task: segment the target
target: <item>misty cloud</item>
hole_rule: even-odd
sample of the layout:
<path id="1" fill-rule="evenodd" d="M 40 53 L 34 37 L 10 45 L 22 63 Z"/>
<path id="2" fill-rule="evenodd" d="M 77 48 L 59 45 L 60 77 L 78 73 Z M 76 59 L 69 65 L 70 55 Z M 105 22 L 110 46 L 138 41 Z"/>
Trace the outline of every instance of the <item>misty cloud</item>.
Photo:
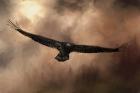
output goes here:
<path id="1" fill-rule="evenodd" d="M 70 0 L 72 1 L 68 0 L 56 0 L 56 9 L 60 12 L 64 11 L 65 10 L 78 11 L 82 11 L 87 5 L 88 7 L 88 3 L 89 4 L 91 0 L 85 0 L 87 1 L 83 0 Z"/>
<path id="2" fill-rule="evenodd" d="M 5 14 L 9 12 L 10 12 L 11 2 L 10 0 L 0 0 L 0 12 L 1 14 Z"/>
<path id="3" fill-rule="evenodd" d="M 140 41 L 139 37 L 140 33 L 139 34 L 140 25 L 139 27 L 140 18 L 139 16 L 140 14 L 136 8 L 133 9 L 129 7 L 138 7 L 139 1 L 137 0 L 129 1 L 131 0 L 64 0 L 39 0 L 41 1 L 34 0 L 32 1 L 37 1 L 45 9 L 44 12 L 46 13 L 44 17 L 37 16 L 38 21 L 33 22 L 25 16 L 19 14 L 17 18 L 22 28 L 27 31 L 32 33 L 39 34 L 51 38 L 62 41 L 67 41 L 76 43 L 80 44 L 97 45 L 107 47 L 116 47 L 124 45 L 120 53 L 114 53 L 110 54 L 106 53 L 100 54 L 84 54 L 72 53 L 70 56 L 70 60 L 64 63 L 58 63 L 54 58 L 58 52 L 55 50 L 39 44 L 35 42 L 30 39 L 25 37 L 11 29 L 6 26 L 7 19 L 11 16 L 12 17 L 15 12 L 17 13 L 18 8 L 17 4 L 27 1 L 14 0 L 10 0 L 4 1 L 5 0 L 0 0 L 0 12 L 4 14 L 0 16 L 2 20 L 0 24 L 0 30 L 2 30 L 0 33 L 0 84 L 0 93 L 95 93 L 134 93 L 138 93 L 140 88 L 139 77 L 140 77 L 139 52 Z M 123 10 L 122 6 L 125 6 L 126 11 Z"/>
<path id="4" fill-rule="evenodd" d="M 139 8 L 140 4 L 140 0 L 116 0 L 115 3 L 121 7 L 126 8 L 135 8 L 133 7 Z"/>

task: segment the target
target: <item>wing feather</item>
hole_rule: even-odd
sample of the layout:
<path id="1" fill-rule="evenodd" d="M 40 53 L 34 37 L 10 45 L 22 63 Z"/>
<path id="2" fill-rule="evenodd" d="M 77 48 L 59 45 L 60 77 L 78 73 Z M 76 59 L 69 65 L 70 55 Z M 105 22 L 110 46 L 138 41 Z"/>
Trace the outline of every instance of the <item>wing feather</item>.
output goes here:
<path id="1" fill-rule="evenodd" d="M 18 25 L 14 24 L 11 20 L 8 21 L 10 25 L 11 26 L 17 31 L 23 35 L 28 37 L 37 42 L 44 45 L 49 46 L 47 47 L 58 48 L 59 47 L 61 43 L 58 41 L 48 38 L 38 35 L 27 32 L 21 29 Z"/>
<path id="2" fill-rule="evenodd" d="M 26 36 L 39 43 L 45 45 L 49 47 L 56 48 L 62 51 L 62 50 L 64 51 L 65 49 L 65 52 L 70 52 L 68 53 L 73 52 L 89 53 L 93 53 L 108 52 L 119 52 L 119 48 L 108 48 L 97 46 L 81 45 L 77 45 L 72 43 L 66 42 L 62 42 L 54 40 L 49 38 L 34 34 L 27 32 L 23 30 L 12 22 L 12 21 L 9 20 L 9 22 L 15 29 L 16 30 L 20 33 L 24 35 L 25 36 Z"/>
<path id="3" fill-rule="evenodd" d="M 49 47 L 55 48 L 59 48 L 57 47 L 60 46 L 60 44 L 59 46 L 60 42 L 52 39 L 48 38 L 38 35 L 27 32 L 21 29 L 16 29 L 17 31 L 26 36 L 39 43 L 45 45 Z"/>
<path id="4" fill-rule="evenodd" d="M 96 46 L 80 45 L 73 45 L 72 51 L 75 52 L 88 53 L 94 53 L 107 52 L 118 52 L 119 50 L 119 48 L 107 48 Z"/>

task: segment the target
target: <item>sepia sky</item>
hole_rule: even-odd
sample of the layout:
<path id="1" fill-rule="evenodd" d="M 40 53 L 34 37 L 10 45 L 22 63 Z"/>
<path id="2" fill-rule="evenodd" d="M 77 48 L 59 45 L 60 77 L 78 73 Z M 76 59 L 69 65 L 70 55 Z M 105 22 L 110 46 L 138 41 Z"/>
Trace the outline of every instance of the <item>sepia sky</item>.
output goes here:
<path id="1" fill-rule="evenodd" d="M 0 66 L 0 93 L 139 93 L 140 91 L 140 36 L 140 0 L 0 0 Z M 103 53 L 91 54 L 71 53 L 68 61 L 61 63 L 54 59 L 58 52 L 58 51 L 39 44 L 24 36 L 12 29 L 8 24 L 9 19 L 16 23 L 23 29 L 28 32 L 37 34 L 57 40 L 62 41 L 72 42 L 78 44 L 93 45 L 112 48 L 121 47 L 121 51 L 118 53 Z"/>

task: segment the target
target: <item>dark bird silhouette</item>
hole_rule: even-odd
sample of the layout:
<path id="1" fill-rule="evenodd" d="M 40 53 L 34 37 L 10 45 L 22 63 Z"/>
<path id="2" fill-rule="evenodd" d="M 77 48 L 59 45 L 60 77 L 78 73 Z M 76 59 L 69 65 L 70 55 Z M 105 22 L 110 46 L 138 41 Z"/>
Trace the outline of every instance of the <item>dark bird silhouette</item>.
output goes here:
<path id="1" fill-rule="evenodd" d="M 26 36 L 39 43 L 49 47 L 57 49 L 59 52 L 57 56 L 55 58 L 56 60 L 64 62 L 63 61 L 69 60 L 69 54 L 72 52 L 87 53 L 94 53 L 109 52 L 107 53 L 112 52 L 119 52 L 119 48 L 107 48 L 96 46 L 83 45 L 79 45 L 72 43 L 66 42 L 62 42 L 55 40 L 49 38 L 34 34 L 27 32 L 23 30 L 18 26 L 9 20 L 9 22 L 14 28 L 14 29 L 25 36 Z"/>

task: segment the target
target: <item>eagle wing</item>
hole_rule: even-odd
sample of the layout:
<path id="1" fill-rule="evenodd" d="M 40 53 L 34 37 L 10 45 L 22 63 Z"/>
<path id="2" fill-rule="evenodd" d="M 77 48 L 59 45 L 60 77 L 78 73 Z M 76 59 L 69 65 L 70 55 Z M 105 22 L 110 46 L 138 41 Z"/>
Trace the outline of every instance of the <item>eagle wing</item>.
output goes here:
<path id="1" fill-rule="evenodd" d="M 72 51 L 74 52 L 87 53 L 94 53 L 107 52 L 119 52 L 119 48 L 108 48 L 97 46 L 83 45 L 73 45 Z"/>
<path id="2" fill-rule="evenodd" d="M 14 28 L 14 29 L 25 36 L 26 36 L 39 43 L 47 46 L 53 48 L 57 48 L 61 45 L 61 41 L 60 43 L 59 41 L 48 38 L 38 35 L 27 32 L 23 30 L 12 22 L 12 21 L 9 20 L 9 22 Z"/>
<path id="3" fill-rule="evenodd" d="M 89 53 L 93 53 L 108 52 L 119 52 L 119 48 L 108 48 L 97 46 L 81 45 L 77 45 L 72 43 L 66 42 L 62 42 L 55 40 L 49 38 L 34 34 L 27 32 L 23 30 L 19 27 L 10 21 L 9 22 L 14 28 L 14 29 L 25 36 L 26 36 L 39 43 L 45 45 L 49 47 L 58 49 L 59 51 L 58 55 L 54 58 L 57 59 L 59 61 L 65 61 L 69 59 L 69 54 L 72 52 Z"/>

